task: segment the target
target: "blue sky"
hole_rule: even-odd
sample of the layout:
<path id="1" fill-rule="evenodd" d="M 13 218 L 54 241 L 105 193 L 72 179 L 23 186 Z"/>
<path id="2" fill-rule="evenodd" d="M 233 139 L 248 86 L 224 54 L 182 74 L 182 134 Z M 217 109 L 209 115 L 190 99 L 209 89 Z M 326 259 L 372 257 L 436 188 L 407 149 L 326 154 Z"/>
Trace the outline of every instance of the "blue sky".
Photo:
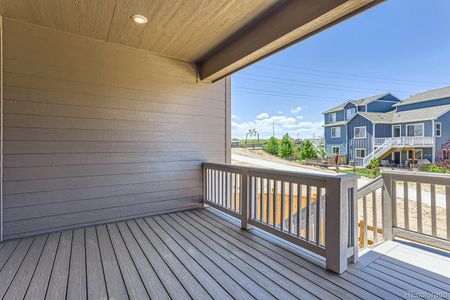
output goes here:
<path id="1" fill-rule="evenodd" d="M 309 137 L 323 134 L 322 124 L 323 118 L 321 112 L 348 99 L 355 99 L 386 92 L 390 92 L 402 99 L 419 92 L 450 85 L 450 0 L 390 0 L 257 63 L 240 71 L 232 76 L 232 134 L 234 138 L 243 138 L 249 129 L 257 129 L 262 137 L 272 136 L 272 123 L 275 122 L 275 135 L 279 137 L 287 132 L 293 137 Z"/>

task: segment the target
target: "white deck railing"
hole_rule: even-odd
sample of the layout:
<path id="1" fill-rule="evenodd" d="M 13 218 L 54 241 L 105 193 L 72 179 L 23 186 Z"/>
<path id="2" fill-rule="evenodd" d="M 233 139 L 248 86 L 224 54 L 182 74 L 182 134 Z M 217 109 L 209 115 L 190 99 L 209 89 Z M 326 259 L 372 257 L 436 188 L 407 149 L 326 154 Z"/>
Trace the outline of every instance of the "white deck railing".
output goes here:
<path id="1" fill-rule="evenodd" d="M 203 194 L 205 203 L 241 220 L 241 228 L 247 229 L 253 226 L 268 232 L 317 254 L 325 258 L 327 268 L 338 273 L 344 272 L 347 268 L 348 259 L 356 262 L 358 255 L 356 213 L 356 177 L 352 175 L 317 175 L 275 170 L 210 163 L 204 163 L 203 173 L 204 179 L 204 187 Z"/>
<path id="2" fill-rule="evenodd" d="M 444 249 L 450 250 L 450 175 L 444 174 L 431 174 L 415 172 L 386 171 L 382 177 L 363 187 L 358 192 L 358 223 L 359 231 L 358 236 L 360 248 L 385 240 L 390 240 L 396 237 L 404 238 Z"/>
<path id="3" fill-rule="evenodd" d="M 434 142 L 434 137 L 430 136 L 419 137 L 415 136 L 417 137 L 397 137 L 379 138 L 375 138 L 374 141 L 374 146 L 377 147 L 381 146 L 387 142 L 388 141 L 390 141 L 393 147 L 399 147 L 420 146 L 433 146 Z"/>

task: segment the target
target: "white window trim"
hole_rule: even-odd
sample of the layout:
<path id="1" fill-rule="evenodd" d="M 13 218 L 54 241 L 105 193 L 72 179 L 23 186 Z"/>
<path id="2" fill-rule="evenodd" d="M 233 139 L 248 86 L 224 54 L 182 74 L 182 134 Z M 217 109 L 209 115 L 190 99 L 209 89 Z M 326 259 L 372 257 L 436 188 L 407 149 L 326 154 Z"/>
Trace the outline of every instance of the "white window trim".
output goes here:
<path id="1" fill-rule="evenodd" d="M 394 136 L 395 128 L 398 127 L 399 129 L 399 137 L 403 136 L 402 135 L 401 129 L 401 125 L 393 125 L 392 128 L 392 137 L 396 137 Z"/>
<path id="2" fill-rule="evenodd" d="M 419 159 L 423 159 L 423 149 L 416 149 L 412 150 L 407 150 L 406 153 L 406 158 L 407 160 L 411 160 L 412 159 L 409 154 L 410 151 L 420 151 L 421 154 Z M 416 159 L 417 161 L 417 158 Z"/>
<path id="3" fill-rule="evenodd" d="M 330 132 L 331 139 L 332 138 L 340 138 L 341 136 L 341 128 L 338 126 L 334 126 L 336 127 L 331 127 Z M 333 132 L 333 128 L 337 129 L 336 130 L 336 134 L 337 132 L 338 131 L 339 133 L 338 135 L 337 133 L 334 137 L 332 133 Z"/>
<path id="4" fill-rule="evenodd" d="M 442 135 L 442 122 L 436 122 L 435 125 L 435 130 L 434 128 L 435 132 L 435 136 L 437 137 L 441 137 Z M 439 135 L 437 135 L 437 128 L 436 128 L 439 123 Z"/>
<path id="5" fill-rule="evenodd" d="M 354 139 L 366 139 L 367 135 L 367 130 L 366 126 L 357 126 L 359 127 L 354 127 Z M 365 129 L 364 132 L 364 137 L 356 137 L 356 129 L 361 129 L 359 128 L 363 128 Z"/>
<path id="6" fill-rule="evenodd" d="M 355 158 L 360 159 L 364 159 L 366 157 L 366 149 L 364 148 L 355 148 Z M 365 156 L 363 157 L 361 157 L 357 156 L 358 150 L 364 150 L 364 154 Z"/>
<path id="7" fill-rule="evenodd" d="M 340 150 L 340 146 L 332 146 L 331 150 L 332 148 L 332 153 L 333 155 L 337 153 L 333 151 L 335 150 L 333 149 L 338 148 L 338 153 L 340 154 L 341 153 Z"/>
<path id="8" fill-rule="evenodd" d="M 331 112 L 333 113 L 330 113 L 328 117 L 329 119 L 328 118 L 329 123 L 335 123 L 337 119 L 337 113 L 335 112 Z M 334 116 L 334 118 L 331 117 Z M 335 120 L 332 120 L 333 119 Z"/>
<path id="9" fill-rule="evenodd" d="M 413 124 L 407 124 L 406 127 L 406 135 L 404 136 L 411 137 L 424 137 L 425 133 L 424 128 L 424 123 L 417 123 Z M 422 126 L 422 135 L 418 136 L 409 136 L 408 133 L 408 127 L 413 126 L 415 126 L 418 125 Z"/>
<path id="10" fill-rule="evenodd" d="M 346 111 L 346 119 L 348 120 L 352 118 L 356 113 L 356 108 L 354 107 L 350 108 L 347 108 Z M 352 111 L 353 112 L 350 116 L 349 111 Z"/>

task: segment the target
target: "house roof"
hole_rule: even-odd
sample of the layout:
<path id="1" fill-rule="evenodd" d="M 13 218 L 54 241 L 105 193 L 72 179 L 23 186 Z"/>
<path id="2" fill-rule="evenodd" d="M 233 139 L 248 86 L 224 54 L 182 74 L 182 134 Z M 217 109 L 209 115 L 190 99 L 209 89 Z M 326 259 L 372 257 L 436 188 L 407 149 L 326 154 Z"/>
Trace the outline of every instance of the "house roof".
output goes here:
<path id="1" fill-rule="evenodd" d="M 441 88 L 427 91 L 416 94 L 394 105 L 397 106 L 408 105 L 410 104 L 423 102 L 445 98 L 450 97 L 450 86 L 449 86 Z"/>
<path id="2" fill-rule="evenodd" d="M 344 121 L 340 121 L 327 124 L 323 125 L 325 127 L 330 127 L 339 126 L 346 125 L 348 121 L 346 120 Z"/>
<path id="3" fill-rule="evenodd" d="M 384 94 L 379 94 L 355 100 L 349 100 L 334 107 L 322 113 L 329 113 L 342 110 L 348 103 L 352 103 L 358 106 L 366 105 L 385 96 L 391 94 L 389 93 L 382 93 Z"/>
<path id="4" fill-rule="evenodd" d="M 359 112 L 358 114 L 371 121 L 375 123 L 401 123 L 418 121 L 431 120 L 437 119 L 438 117 L 447 112 L 450 111 L 450 105 L 442 105 L 438 106 L 397 112 L 378 113 L 372 112 Z"/>

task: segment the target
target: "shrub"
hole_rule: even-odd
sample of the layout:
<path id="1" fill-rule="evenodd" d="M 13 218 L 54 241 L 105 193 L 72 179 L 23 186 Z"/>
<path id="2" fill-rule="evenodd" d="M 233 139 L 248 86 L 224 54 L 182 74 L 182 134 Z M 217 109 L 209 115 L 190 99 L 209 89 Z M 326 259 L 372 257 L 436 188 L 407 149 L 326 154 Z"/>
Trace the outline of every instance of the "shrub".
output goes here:
<path id="1" fill-rule="evenodd" d="M 317 158 L 317 154 L 312 143 L 308 140 L 303 140 L 299 146 L 298 148 L 297 157 L 301 160 L 303 160 L 309 158 Z"/>
<path id="2" fill-rule="evenodd" d="M 367 167 L 368 169 L 372 170 L 372 174 L 374 177 L 378 177 L 376 176 L 380 175 L 379 162 L 379 160 L 374 158 L 369 163 Z"/>
<path id="3" fill-rule="evenodd" d="M 279 142 L 275 137 L 271 137 L 265 147 L 264 150 L 270 154 L 274 155 L 278 155 L 279 147 Z"/>
<path id="4" fill-rule="evenodd" d="M 278 154 L 281 158 L 288 158 L 293 156 L 294 150 L 294 144 L 288 134 L 285 134 L 281 140 L 279 145 Z"/>
<path id="5" fill-rule="evenodd" d="M 427 168 L 427 172 L 438 173 L 450 173 L 449 169 L 446 168 L 438 165 L 436 164 L 430 164 Z"/>

